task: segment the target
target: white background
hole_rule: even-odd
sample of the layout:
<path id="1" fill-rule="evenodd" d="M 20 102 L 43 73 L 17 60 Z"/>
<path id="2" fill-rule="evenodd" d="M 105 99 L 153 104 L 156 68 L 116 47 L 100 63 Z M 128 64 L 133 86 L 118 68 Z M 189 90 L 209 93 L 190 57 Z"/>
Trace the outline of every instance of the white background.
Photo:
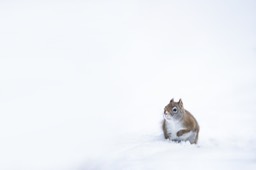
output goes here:
<path id="1" fill-rule="evenodd" d="M 0 0 L 0 170 L 41 170 L 134 169 L 200 169 L 256 169 L 256 133 L 256 110 L 255 106 L 256 96 L 256 3 L 252 0 L 183 1 L 147 0 L 107 1 L 14 1 Z M 198 147 L 185 143 L 177 144 L 163 139 L 160 124 L 162 117 L 163 108 L 173 97 L 177 100 L 182 97 L 184 105 L 197 119 L 201 127 Z"/>

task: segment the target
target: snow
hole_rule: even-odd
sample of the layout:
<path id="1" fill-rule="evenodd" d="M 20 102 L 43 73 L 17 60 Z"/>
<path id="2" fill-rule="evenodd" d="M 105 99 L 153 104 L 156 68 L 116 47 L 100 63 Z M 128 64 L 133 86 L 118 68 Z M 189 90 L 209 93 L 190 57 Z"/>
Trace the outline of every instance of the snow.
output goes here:
<path id="1" fill-rule="evenodd" d="M 42 170 L 155 169 L 233 169 L 256 169 L 255 124 L 256 78 L 256 55 L 255 44 L 256 34 L 255 11 L 256 3 L 252 1 L 233 1 L 229 0 L 215 1 L 142 1 L 89 1 L 47 1 L 0 1 L 0 170 Z M 161 129 L 163 107 L 174 97 L 176 101 L 181 98 L 185 108 L 195 116 L 200 126 L 199 143 L 193 146 L 188 143 L 175 143 L 164 139 Z"/>

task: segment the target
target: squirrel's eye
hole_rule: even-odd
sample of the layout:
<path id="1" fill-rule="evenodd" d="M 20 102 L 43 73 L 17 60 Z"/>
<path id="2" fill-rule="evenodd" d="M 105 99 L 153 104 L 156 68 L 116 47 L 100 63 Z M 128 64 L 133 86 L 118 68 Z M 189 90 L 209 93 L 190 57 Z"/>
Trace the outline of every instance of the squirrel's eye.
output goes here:
<path id="1" fill-rule="evenodd" d="M 171 109 L 173 110 L 172 111 L 175 113 L 177 112 L 177 108 L 175 107 Z"/>

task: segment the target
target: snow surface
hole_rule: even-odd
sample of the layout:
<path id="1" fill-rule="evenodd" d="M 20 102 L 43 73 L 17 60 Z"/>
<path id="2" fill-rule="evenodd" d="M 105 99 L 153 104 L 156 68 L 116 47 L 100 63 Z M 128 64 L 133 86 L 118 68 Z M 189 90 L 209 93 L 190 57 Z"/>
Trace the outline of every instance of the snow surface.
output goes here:
<path id="1" fill-rule="evenodd" d="M 223 169 L 227 170 L 256 169 L 256 110 L 255 106 L 256 96 L 256 11 L 256 2 L 251 0 L 177 1 L 160 0 L 156 1 L 137 0 L 121 1 L 56 1 L 7 1 L 1 0 L 0 5 L 0 170 L 43 170 L 152 169 Z M 184 105 L 197 119 L 201 127 L 198 146 L 187 143 L 174 143 L 164 139 L 160 128 L 163 109 L 172 97 L 183 99 Z"/>

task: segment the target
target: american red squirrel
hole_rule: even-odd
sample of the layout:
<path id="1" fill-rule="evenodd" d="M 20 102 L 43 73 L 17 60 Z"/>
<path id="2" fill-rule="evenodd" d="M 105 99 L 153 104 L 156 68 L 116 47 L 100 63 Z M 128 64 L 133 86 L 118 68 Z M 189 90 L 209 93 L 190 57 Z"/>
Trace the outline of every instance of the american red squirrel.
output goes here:
<path id="1" fill-rule="evenodd" d="M 184 141 L 188 141 L 192 144 L 197 144 L 198 140 L 199 130 L 200 128 L 196 120 L 192 114 L 186 110 L 184 109 L 182 100 L 181 99 L 177 102 L 174 102 L 174 99 L 171 99 L 170 103 L 164 108 L 164 119 L 162 123 L 162 131 L 163 129 L 165 139 L 169 139 L 173 141 L 179 142 Z"/>

